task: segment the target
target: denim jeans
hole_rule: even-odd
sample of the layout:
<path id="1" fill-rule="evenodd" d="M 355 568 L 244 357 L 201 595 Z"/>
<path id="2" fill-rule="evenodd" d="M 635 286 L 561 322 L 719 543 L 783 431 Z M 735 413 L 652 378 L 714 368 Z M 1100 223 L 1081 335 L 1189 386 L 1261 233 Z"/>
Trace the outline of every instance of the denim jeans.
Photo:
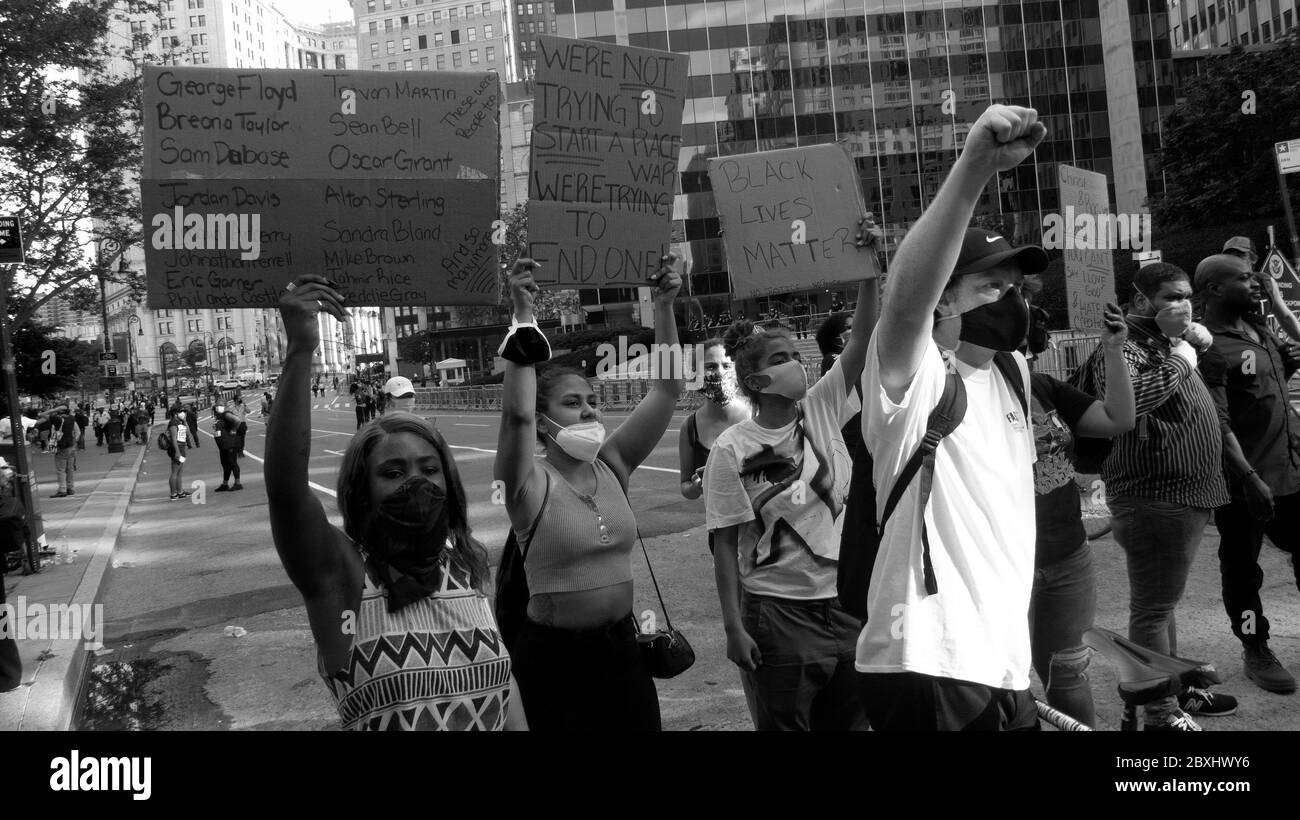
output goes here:
<path id="1" fill-rule="evenodd" d="M 1263 612 L 1259 593 L 1263 582 L 1263 573 L 1258 561 L 1265 534 L 1275 546 L 1291 555 L 1297 586 L 1300 585 L 1300 493 L 1274 497 L 1274 517 L 1264 524 L 1251 517 L 1246 501 L 1236 501 L 1215 510 L 1215 519 L 1220 535 L 1219 555 L 1222 584 L 1222 599 L 1234 633 L 1244 645 L 1257 645 L 1269 639 L 1269 623 Z M 1253 617 L 1253 627 L 1248 623 Z"/>
<path id="2" fill-rule="evenodd" d="M 1210 510 L 1134 496 L 1119 496 L 1108 499 L 1115 539 L 1126 552 L 1130 589 L 1129 639 L 1143 647 L 1164 654 L 1177 653 L 1176 628 L 1174 610 L 1183 594 L 1191 566 L 1210 516 Z M 1171 697 L 1148 705 L 1146 710 L 1147 718 L 1158 717 L 1176 708 L 1176 698 Z"/>
<path id="3" fill-rule="evenodd" d="M 58 483 L 58 493 L 74 492 L 74 475 L 76 464 L 75 447 L 57 449 L 54 460 L 55 470 Z"/>
<path id="4" fill-rule="evenodd" d="M 1080 548 L 1059 561 L 1036 568 L 1029 614 L 1033 665 L 1044 687 L 1048 704 L 1090 726 L 1095 725 L 1095 709 L 1087 673 L 1090 652 L 1082 641 L 1083 632 L 1093 625 L 1096 608 L 1096 583 L 1091 549 L 1085 540 Z"/>
<path id="5" fill-rule="evenodd" d="M 1035 702 L 1029 690 L 1007 690 L 962 680 L 938 677 L 911 672 L 896 673 L 862 673 L 858 675 L 863 701 L 873 729 L 880 732 L 919 731 L 1036 731 L 1040 729 Z"/>
<path id="6" fill-rule="evenodd" d="M 855 667 L 856 643 L 863 623 L 845 612 L 836 599 L 802 601 L 742 593 L 743 626 L 757 645 L 763 660 L 755 672 L 741 670 L 742 684 L 757 731 L 866 731 L 868 726 L 861 700 Z"/>

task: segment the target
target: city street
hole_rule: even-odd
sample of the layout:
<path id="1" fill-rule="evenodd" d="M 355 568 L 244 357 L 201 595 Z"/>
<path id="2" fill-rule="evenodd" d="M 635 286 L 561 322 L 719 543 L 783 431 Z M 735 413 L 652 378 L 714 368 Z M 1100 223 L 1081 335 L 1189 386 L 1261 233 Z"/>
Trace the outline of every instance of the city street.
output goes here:
<path id="1" fill-rule="evenodd" d="M 208 435 L 186 464 L 185 482 L 204 481 L 205 503 L 168 502 L 166 455 L 150 447 L 105 583 L 106 647 L 97 656 L 80 728 L 217 729 L 333 729 L 338 725 L 335 710 L 316 671 L 312 641 L 301 600 L 282 570 L 270 540 L 262 475 L 265 424 L 251 417 L 241 493 L 212 493 L 221 480 L 215 446 Z M 660 445 L 633 478 L 633 503 L 676 626 L 688 636 L 698 656 L 695 666 L 676 679 L 658 682 L 665 728 L 677 730 L 749 730 L 750 724 L 735 667 L 727 661 L 711 561 L 704 543 L 702 502 L 682 500 L 677 489 L 677 415 Z M 1300 730 L 1300 698 L 1267 694 L 1242 677 L 1240 652 L 1227 627 L 1218 591 L 1217 534 L 1209 527 L 1178 614 L 1180 648 L 1184 655 L 1215 663 L 1226 680 L 1222 690 L 1241 698 L 1237 715 L 1200 720 L 1207 730 Z M 494 414 L 439 415 L 437 422 L 454 450 L 471 503 L 470 520 L 496 565 L 507 530 L 504 508 L 491 504 L 491 468 L 497 427 Z M 347 396 L 316 401 L 310 480 L 336 524 L 334 486 L 337 468 L 356 423 Z M 1263 556 L 1265 609 L 1274 626 L 1273 648 L 1287 666 L 1300 667 L 1300 604 L 1288 559 L 1267 545 Z M 1128 605 L 1124 558 L 1107 536 L 1094 543 L 1099 586 L 1097 625 L 1126 633 Z M 1101 722 L 1112 729 L 1119 726 L 1119 707 L 1112 669 L 1098 657 L 1091 673 Z M 657 607 L 642 558 L 633 556 L 638 612 Z M 626 419 L 611 413 L 604 418 L 611 429 Z"/>

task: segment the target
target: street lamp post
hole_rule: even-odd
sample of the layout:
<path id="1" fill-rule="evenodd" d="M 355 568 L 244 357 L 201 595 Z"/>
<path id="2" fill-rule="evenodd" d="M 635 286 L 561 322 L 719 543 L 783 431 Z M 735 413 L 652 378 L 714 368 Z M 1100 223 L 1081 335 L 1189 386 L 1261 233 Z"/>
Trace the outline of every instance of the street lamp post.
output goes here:
<path id="1" fill-rule="evenodd" d="M 165 345 L 159 345 L 158 349 L 162 379 L 162 406 L 165 408 L 169 407 L 167 384 L 167 359 Z"/>
<path id="2" fill-rule="evenodd" d="M 137 314 L 133 313 L 127 318 L 127 336 L 129 348 L 129 390 L 135 391 L 135 370 L 134 363 L 136 356 L 133 339 L 130 330 L 132 324 L 141 325 L 138 330 L 138 335 L 143 335 L 143 329 L 141 320 Z"/>
<path id="3" fill-rule="evenodd" d="M 215 389 L 212 378 L 211 351 L 215 350 L 215 336 L 211 332 L 203 334 L 210 344 L 205 351 L 205 358 L 208 374 L 208 395 L 210 399 L 215 395 Z"/>

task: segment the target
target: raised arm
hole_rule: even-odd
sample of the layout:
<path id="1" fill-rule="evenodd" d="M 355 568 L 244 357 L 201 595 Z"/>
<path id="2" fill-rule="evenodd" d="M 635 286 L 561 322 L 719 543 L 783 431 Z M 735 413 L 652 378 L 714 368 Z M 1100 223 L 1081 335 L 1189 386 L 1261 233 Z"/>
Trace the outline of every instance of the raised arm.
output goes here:
<path id="1" fill-rule="evenodd" d="M 650 356 L 661 371 L 650 391 L 628 418 L 607 440 L 601 449 L 601 457 L 616 467 L 622 476 L 628 477 L 656 447 L 671 421 L 682 386 L 681 369 L 684 365 L 679 344 L 673 307 L 673 302 L 682 283 L 681 275 L 675 270 L 676 256 L 670 253 L 661 260 L 661 266 L 654 279 L 655 345 L 659 354 Z M 663 351 L 676 350 L 675 362 L 670 363 L 670 356 Z"/>
<path id="2" fill-rule="evenodd" d="M 849 338 L 840 356 L 840 364 L 847 391 L 852 391 L 859 380 L 865 359 L 871 335 L 875 328 L 879 317 L 879 285 L 873 265 L 866 265 L 873 275 L 860 283 L 858 295 Z M 859 230 L 856 241 L 859 249 L 874 254 L 884 234 L 877 227 L 869 214 L 859 224 Z"/>
<path id="3" fill-rule="evenodd" d="M 346 320 L 341 297 L 322 275 L 301 276 L 281 296 L 279 306 L 288 339 L 280 385 L 278 406 L 268 422 L 264 474 L 274 543 L 288 576 L 308 602 L 309 612 L 313 600 L 341 589 L 348 575 L 345 554 L 349 539 L 328 522 L 323 506 L 308 484 L 311 432 L 309 388 L 313 353 L 319 341 L 317 314 L 323 310 L 341 321 Z"/>
<path id="4" fill-rule="evenodd" d="M 902 400 L 931 341 L 933 313 L 957 261 L 964 232 L 982 190 L 995 173 L 1012 169 L 1032 153 L 1047 132 L 1034 109 L 1012 106 L 990 105 L 971 128 L 961 154 L 935 198 L 903 240 L 893 260 L 888 291 L 878 327 L 881 383 L 892 400 Z"/>
<path id="5" fill-rule="evenodd" d="M 1127 364 L 1123 355 L 1124 345 L 1128 337 L 1128 329 L 1119 307 L 1113 304 L 1108 304 L 1103 315 L 1105 326 L 1101 342 L 1107 388 L 1104 401 L 1094 402 L 1079 420 L 1075 430 L 1079 435 L 1101 438 L 1109 438 L 1128 432 L 1136 425 L 1136 412 L 1133 389 Z"/>
<path id="6" fill-rule="evenodd" d="M 524 365 L 506 359 L 503 386 L 502 412 L 494 470 L 494 479 L 503 482 L 507 509 L 512 524 L 518 531 L 527 528 L 540 512 L 541 493 L 534 491 L 541 488 L 544 480 L 534 458 L 536 447 L 536 402 L 537 382 L 535 365 Z M 539 290 L 532 273 L 536 264 L 531 258 L 523 257 L 517 260 L 509 278 L 509 288 L 514 310 L 514 321 L 519 324 L 535 324 L 534 303 Z"/>

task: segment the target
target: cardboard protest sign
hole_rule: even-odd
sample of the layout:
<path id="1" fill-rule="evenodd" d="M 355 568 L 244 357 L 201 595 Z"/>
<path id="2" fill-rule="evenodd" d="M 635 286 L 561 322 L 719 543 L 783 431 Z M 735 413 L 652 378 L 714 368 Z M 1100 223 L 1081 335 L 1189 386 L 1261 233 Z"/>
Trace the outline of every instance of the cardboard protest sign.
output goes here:
<path id="1" fill-rule="evenodd" d="M 591 41 L 542 36 L 538 40 L 528 212 L 530 254 L 542 265 L 535 275 L 539 284 L 597 287 L 645 285 L 668 250 L 688 60 L 684 55 Z"/>
<path id="2" fill-rule="evenodd" d="M 749 298 L 879 276 L 880 269 L 875 254 L 858 250 L 856 243 L 858 220 L 865 215 L 865 203 L 856 169 L 847 150 L 842 145 L 828 144 L 709 159 L 709 175 L 720 221 L 734 298 Z"/>
<path id="3" fill-rule="evenodd" d="M 146 66 L 144 80 L 145 145 L 142 192 L 149 308 L 245 308 L 273 306 L 287 283 L 305 273 L 323 274 L 340 285 L 349 305 L 494 304 L 497 298 L 492 224 L 498 209 L 500 87 L 496 74 L 472 72 L 350 72 Z"/>
<path id="4" fill-rule="evenodd" d="M 1063 254 L 1070 328 L 1099 331 L 1104 330 L 1103 314 L 1106 303 L 1116 301 L 1112 252 L 1109 246 L 1095 247 L 1098 243 L 1091 241 L 1076 241 L 1072 238 L 1065 242 Z M 1061 210 L 1071 208 L 1078 214 L 1110 214 L 1110 209 L 1106 178 L 1103 174 L 1061 164 L 1059 170 Z M 1072 232 L 1077 230 L 1078 220 L 1071 218 L 1065 229 Z"/>

